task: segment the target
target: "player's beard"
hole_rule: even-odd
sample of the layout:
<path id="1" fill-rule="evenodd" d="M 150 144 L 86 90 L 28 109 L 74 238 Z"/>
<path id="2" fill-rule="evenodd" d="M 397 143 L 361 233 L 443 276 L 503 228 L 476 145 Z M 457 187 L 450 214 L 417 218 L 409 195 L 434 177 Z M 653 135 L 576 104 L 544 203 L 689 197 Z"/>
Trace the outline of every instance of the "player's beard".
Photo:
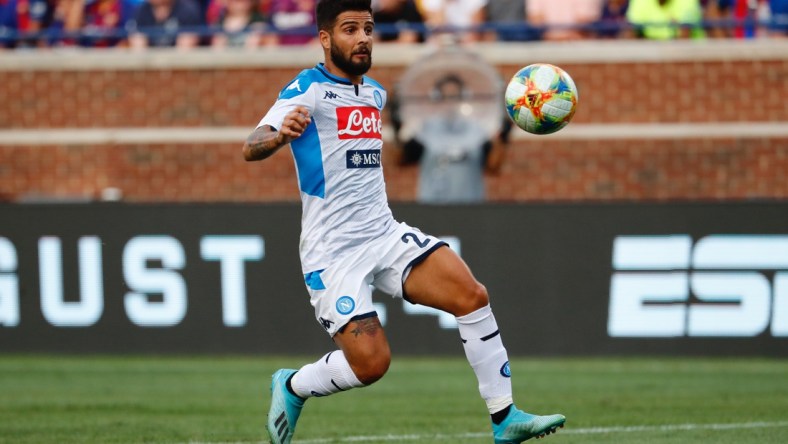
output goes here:
<path id="1" fill-rule="evenodd" d="M 331 59 L 335 66 L 336 66 L 345 73 L 351 76 L 360 76 L 366 74 L 371 67 L 372 60 L 371 53 L 371 47 L 369 50 L 368 56 L 365 61 L 354 63 L 352 59 L 354 53 L 351 53 L 349 59 L 344 57 L 340 49 L 336 46 L 332 40 L 331 44 L 330 55 Z"/>

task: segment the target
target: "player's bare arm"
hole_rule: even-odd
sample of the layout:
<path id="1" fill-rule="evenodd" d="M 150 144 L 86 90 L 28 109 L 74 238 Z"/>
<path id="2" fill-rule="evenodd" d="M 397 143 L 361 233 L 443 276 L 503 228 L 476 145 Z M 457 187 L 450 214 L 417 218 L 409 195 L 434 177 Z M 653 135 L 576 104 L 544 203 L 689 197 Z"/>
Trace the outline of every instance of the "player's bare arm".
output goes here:
<path id="1" fill-rule="evenodd" d="M 279 131 L 267 125 L 256 128 L 248 138 L 244 145 L 243 150 L 244 157 L 246 161 L 254 161 L 266 159 L 272 155 L 278 150 L 292 141 L 301 135 L 309 124 L 311 120 L 308 110 L 303 107 L 297 107 L 285 116 Z"/>

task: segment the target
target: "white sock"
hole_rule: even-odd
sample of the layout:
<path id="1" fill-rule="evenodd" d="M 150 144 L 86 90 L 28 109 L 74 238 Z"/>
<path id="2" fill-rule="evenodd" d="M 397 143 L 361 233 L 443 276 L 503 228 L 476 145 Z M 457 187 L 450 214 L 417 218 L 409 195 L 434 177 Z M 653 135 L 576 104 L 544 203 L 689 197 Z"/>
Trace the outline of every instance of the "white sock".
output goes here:
<path id="1" fill-rule="evenodd" d="M 467 315 L 455 318 L 458 323 L 459 331 L 467 358 L 475 373 L 479 382 L 479 392 L 486 403 L 491 414 L 498 412 L 512 403 L 512 391 L 508 355 L 503 345 L 496 321 L 491 309 L 490 304 Z"/>
<path id="2" fill-rule="evenodd" d="M 317 361 L 302 367 L 291 379 L 291 386 L 295 394 L 303 398 L 325 396 L 352 388 L 364 386 L 355 375 L 341 350 L 337 350 L 327 354 Z"/>

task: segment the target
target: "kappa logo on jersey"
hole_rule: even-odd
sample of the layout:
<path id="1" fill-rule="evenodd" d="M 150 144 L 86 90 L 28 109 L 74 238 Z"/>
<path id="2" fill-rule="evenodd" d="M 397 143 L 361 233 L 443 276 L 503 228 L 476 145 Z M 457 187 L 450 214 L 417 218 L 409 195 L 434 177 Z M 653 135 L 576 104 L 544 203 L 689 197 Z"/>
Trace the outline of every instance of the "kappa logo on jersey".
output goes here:
<path id="1" fill-rule="evenodd" d="M 340 139 L 382 139 L 382 123 L 379 109 L 372 107 L 336 107 L 339 140 Z"/>
<path id="2" fill-rule="evenodd" d="M 285 89 L 288 90 L 296 90 L 300 92 L 302 92 L 301 88 L 300 87 L 299 81 L 300 80 L 296 79 Z"/>
<path id="3" fill-rule="evenodd" d="M 335 99 L 340 97 L 339 95 L 332 91 L 328 90 L 325 92 L 324 99 Z"/>
<path id="4" fill-rule="evenodd" d="M 372 150 L 348 150 L 346 156 L 346 168 L 381 168 L 381 150 L 377 149 Z"/>

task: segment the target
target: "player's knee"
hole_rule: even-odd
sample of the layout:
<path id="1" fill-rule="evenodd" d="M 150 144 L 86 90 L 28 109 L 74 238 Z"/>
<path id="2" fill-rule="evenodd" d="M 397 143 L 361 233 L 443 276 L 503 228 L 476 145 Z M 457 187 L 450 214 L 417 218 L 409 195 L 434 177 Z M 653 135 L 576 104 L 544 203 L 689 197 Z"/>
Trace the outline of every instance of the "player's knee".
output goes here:
<path id="1" fill-rule="evenodd" d="M 353 370 L 359 381 L 366 385 L 372 384 L 382 378 L 385 374 L 390 366 L 391 356 L 389 350 L 385 350 L 367 356 L 356 365 L 353 366 Z"/>
<path id="2" fill-rule="evenodd" d="M 475 284 L 469 287 L 463 299 L 459 308 L 457 316 L 465 315 L 473 312 L 489 304 L 489 296 L 486 288 L 483 284 L 476 282 Z"/>

